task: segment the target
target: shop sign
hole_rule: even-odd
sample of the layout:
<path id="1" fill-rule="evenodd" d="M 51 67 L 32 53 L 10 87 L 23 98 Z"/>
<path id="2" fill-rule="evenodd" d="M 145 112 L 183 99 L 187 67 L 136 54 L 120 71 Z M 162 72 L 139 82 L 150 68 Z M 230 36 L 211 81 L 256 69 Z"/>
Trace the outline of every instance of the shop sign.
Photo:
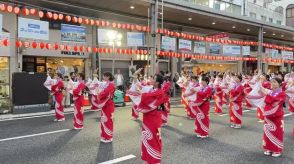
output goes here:
<path id="1" fill-rule="evenodd" d="M 194 53 L 203 54 L 207 53 L 206 52 L 206 43 L 204 42 L 195 42 L 194 45 Z"/>
<path id="2" fill-rule="evenodd" d="M 293 52 L 291 51 L 284 51 L 280 52 L 282 53 L 282 58 L 285 59 L 290 59 L 290 60 L 294 59 L 293 56 Z"/>
<path id="3" fill-rule="evenodd" d="M 0 56 L 10 56 L 10 46 L 2 46 L 0 41 Z M 2 32 L 0 35 L 0 40 L 9 39 L 10 37 L 10 33 Z"/>
<path id="4" fill-rule="evenodd" d="M 101 44 L 105 44 L 109 45 L 110 41 L 110 39 L 108 35 L 110 33 L 112 33 L 116 35 L 118 32 L 118 31 L 106 29 L 98 29 L 97 36 L 98 34 L 98 43 Z"/>
<path id="5" fill-rule="evenodd" d="M 182 52 L 192 52 L 192 41 L 188 40 L 179 39 L 179 51 Z"/>
<path id="6" fill-rule="evenodd" d="M 3 22 L 3 15 L 0 14 L 0 34 L 2 34 Z"/>
<path id="7" fill-rule="evenodd" d="M 65 24 L 61 24 L 61 41 L 72 42 L 86 42 L 86 27 L 82 26 L 69 25 Z"/>
<path id="8" fill-rule="evenodd" d="M 83 52 L 77 52 L 65 51 L 61 51 L 61 54 L 64 55 L 77 56 L 85 56 L 85 53 Z"/>
<path id="9" fill-rule="evenodd" d="M 272 58 L 275 58 L 276 59 L 281 57 L 281 55 L 280 55 L 278 50 L 276 49 L 270 49 L 266 48 L 265 51 L 268 56 Z"/>
<path id="10" fill-rule="evenodd" d="M 218 44 L 211 43 L 209 46 L 210 52 L 210 54 L 220 54 L 220 50 L 221 46 Z"/>
<path id="11" fill-rule="evenodd" d="M 49 23 L 46 21 L 42 21 L 31 19 L 30 19 L 19 17 L 18 22 L 18 37 L 21 38 L 35 39 L 42 40 L 49 40 Z"/>
<path id="12" fill-rule="evenodd" d="M 230 46 L 224 45 L 223 48 L 223 55 L 228 56 L 237 56 L 241 54 L 241 50 L 240 46 Z"/>
<path id="13" fill-rule="evenodd" d="M 143 46 L 144 44 L 144 33 L 131 32 L 127 32 L 127 45 L 130 47 L 134 47 Z"/>
<path id="14" fill-rule="evenodd" d="M 251 52 L 250 51 L 250 46 L 242 46 L 242 55 L 247 56 L 249 56 Z"/>
<path id="15" fill-rule="evenodd" d="M 176 51 L 176 38 L 166 37 L 168 36 L 162 36 L 161 49 L 171 51 Z"/>

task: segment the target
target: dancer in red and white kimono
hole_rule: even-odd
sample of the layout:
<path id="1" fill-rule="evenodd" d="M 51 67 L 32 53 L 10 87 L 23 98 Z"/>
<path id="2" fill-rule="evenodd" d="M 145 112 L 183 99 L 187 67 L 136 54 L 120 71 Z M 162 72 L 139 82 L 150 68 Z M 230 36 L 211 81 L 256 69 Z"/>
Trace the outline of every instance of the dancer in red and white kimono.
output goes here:
<path id="1" fill-rule="evenodd" d="M 291 77 L 287 78 L 285 78 L 285 82 L 287 82 L 285 94 L 286 93 L 288 97 L 288 108 L 290 112 L 294 113 L 294 73 L 291 73 Z M 293 129 L 292 135 L 294 138 L 294 127 Z"/>
<path id="2" fill-rule="evenodd" d="M 234 76 L 234 82 L 235 82 L 233 86 L 230 90 L 230 123 L 232 128 L 241 128 L 242 122 L 242 116 L 243 112 L 242 105 L 244 94 L 244 87 L 241 85 L 242 77 L 241 75 L 238 75 Z"/>
<path id="3" fill-rule="evenodd" d="M 170 111 L 170 91 L 171 85 L 172 85 L 169 77 L 165 77 L 164 84 L 163 82 L 162 89 L 165 94 L 164 95 L 164 110 L 162 112 L 162 126 L 166 126 L 168 121 L 168 114 Z"/>
<path id="4" fill-rule="evenodd" d="M 264 103 L 265 103 L 264 112 L 264 135 L 263 142 L 264 154 L 266 155 L 270 155 L 274 157 L 279 157 L 281 154 L 283 150 L 284 144 L 283 140 L 284 136 L 284 118 L 283 103 L 285 102 L 286 98 L 286 94 L 282 91 L 281 87 L 282 83 L 282 80 L 278 78 L 274 78 L 270 80 L 272 91 L 269 92 L 262 88 L 261 92 L 266 95 Z"/>
<path id="5" fill-rule="evenodd" d="M 214 109 L 215 114 L 222 114 L 222 107 L 224 102 L 223 101 L 223 96 L 224 94 L 222 89 L 220 85 L 221 85 L 223 75 L 222 77 L 222 75 L 218 75 L 215 80 L 214 85 L 215 93 L 213 97 L 214 99 L 215 111 Z"/>
<path id="6" fill-rule="evenodd" d="M 145 161 L 148 164 L 157 164 L 161 163 L 162 152 L 161 129 L 162 121 L 161 114 L 162 116 L 162 112 L 161 110 L 165 107 L 163 106 L 164 100 L 164 91 L 160 88 L 163 83 L 163 77 L 160 75 L 156 75 L 152 81 L 151 79 L 151 85 L 152 83 L 154 87 L 151 91 L 143 93 L 141 90 L 141 99 L 140 103 L 137 108 L 138 112 L 139 112 L 143 113 L 142 134 L 142 146 L 141 159 Z"/>
<path id="7" fill-rule="evenodd" d="M 103 75 L 103 79 L 106 83 L 103 90 L 98 94 L 99 105 L 98 106 L 99 108 L 102 107 L 101 114 L 101 142 L 107 143 L 112 142 L 113 138 L 113 120 L 114 106 L 113 97 L 115 90 L 115 85 L 113 81 L 114 80 L 114 76 L 109 72 L 105 72 Z"/>
<path id="8" fill-rule="evenodd" d="M 260 76 L 260 80 L 262 84 L 262 87 L 266 89 L 271 89 L 271 85 L 269 81 L 269 76 L 265 74 L 264 74 Z M 263 122 L 264 118 L 263 113 L 262 111 L 264 110 L 258 107 L 257 110 L 257 117 L 259 120 L 259 122 Z"/>
<path id="9" fill-rule="evenodd" d="M 91 96 L 91 110 L 96 111 L 98 111 L 99 110 L 98 105 L 98 101 L 97 97 L 100 83 L 101 83 L 98 79 L 96 74 L 92 75 L 94 76 L 93 80 L 89 79 L 87 83 L 86 84 L 86 85 L 90 92 Z"/>
<path id="10" fill-rule="evenodd" d="M 84 112 L 82 108 L 84 99 L 84 97 L 83 93 L 86 86 L 85 87 L 84 81 L 85 77 L 83 73 L 79 73 L 77 77 L 78 78 L 78 82 L 72 82 L 75 83 L 73 88 L 72 95 L 73 93 L 74 107 L 74 119 L 73 121 L 74 129 L 78 130 L 79 129 L 83 129 L 84 125 L 83 127 L 84 116 Z"/>
<path id="11" fill-rule="evenodd" d="M 191 102 L 191 105 L 190 105 L 196 113 L 195 126 L 195 132 L 197 135 L 197 137 L 203 138 L 207 138 L 209 134 L 209 128 L 210 120 L 209 115 L 210 103 L 210 99 L 212 95 L 212 89 L 209 85 L 208 87 L 209 82 L 209 78 L 204 76 L 200 78 L 200 87 L 195 88 L 194 90 L 196 93 L 196 100 L 195 102 Z"/>
<path id="12" fill-rule="evenodd" d="M 63 98 L 63 93 L 64 85 L 62 81 L 62 74 L 58 73 L 54 75 L 54 79 L 51 79 L 50 76 L 48 76 L 46 82 L 45 80 L 44 86 L 49 89 L 54 96 L 55 98 L 55 117 L 54 121 L 63 121 L 65 120 L 64 113 L 64 109 L 62 104 Z"/>
<path id="13" fill-rule="evenodd" d="M 251 84 L 249 84 L 252 79 L 252 76 L 251 75 L 247 75 L 246 78 L 245 80 L 244 78 L 244 83 L 243 88 L 244 86 L 244 93 L 246 97 L 252 90 L 251 86 L 249 85 Z M 245 98 L 245 104 L 247 109 L 253 108 L 252 107 L 252 106 L 248 100 L 249 99 Z"/>

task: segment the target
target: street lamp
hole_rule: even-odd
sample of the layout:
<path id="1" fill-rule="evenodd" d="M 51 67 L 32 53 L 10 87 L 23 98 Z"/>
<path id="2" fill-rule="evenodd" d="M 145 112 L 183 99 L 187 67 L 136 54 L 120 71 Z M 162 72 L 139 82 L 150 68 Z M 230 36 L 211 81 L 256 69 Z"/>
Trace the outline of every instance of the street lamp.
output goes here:
<path id="1" fill-rule="evenodd" d="M 108 39 L 109 41 L 109 45 L 112 46 L 112 53 L 113 57 L 112 62 L 112 74 L 114 74 L 115 60 L 115 54 L 114 49 L 115 51 L 115 46 L 119 46 L 117 47 L 121 46 L 122 42 L 121 43 L 122 38 L 122 34 L 117 32 L 118 31 L 109 31 L 107 34 Z"/>

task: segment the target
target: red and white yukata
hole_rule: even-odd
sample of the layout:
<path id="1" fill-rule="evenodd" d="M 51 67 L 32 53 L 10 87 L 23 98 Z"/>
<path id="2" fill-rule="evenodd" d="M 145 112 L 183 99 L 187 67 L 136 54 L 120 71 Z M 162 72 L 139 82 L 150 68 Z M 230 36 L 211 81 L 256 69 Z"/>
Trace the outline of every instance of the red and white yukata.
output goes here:
<path id="1" fill-rule="evenodd" d="M 102 107 L 101 114 L 101 139 L 106 140 L 112 140 L 113 136 L 113 120 L 114 106 L 113 97 L 115 90 L 115 84 L 112 82 L 107 82 L 107 83 L 104 90 L 99 93 L 98 97 L 99 103 L 98 108 Z"/>
<path id="2" fill-rule="evenodd" d="M 162 120 L 162 111 L 157 110 L 162 103 L 163 105 L 164 99 L 164 91 L 161 89 L 155 89 L 147 93 L 143 93 L 141 97 L 141 101 L 139 105 L 138 106 L 137 111 L 143 113 L 142 134 L 142 146 L 141 159 L 145 161 L 146 163 L 151 164 L 156 164 L 161 162 L 162 152 L 161 130 Z"/>
<path id="3" fill-rule="evenodd" d="M 82 109 L 84 99 L 83 92 L 84 88 L 85 90 L 85 85 L 83 81 L 79 83 L 76 89 L 73 90 L 74 109 L 74 117 L 73 124 L 75 128 L 83 128 L 84 112 Z"/>
<path id="4" fill-rule="evenodd" d="M 200 136 L 208 136 L 209 132 L 209 128 L 210 120 L 209 115 L 210 103 L 210 99 L 212 95 L 212 88 L 208 86 L 204 86 L 206 87 L 201 87 L 199 91 L 197 91 L 197 97 L 195 102 L 191 102 L 191 106 L 196 113 L 195 126 L 195 133 Z"/>
<path id="5" fill-rule="evenodd" d="M 245 96 L 247 97 L 247 96 L 252 90 L 251 85 L 250 87 L 249 82 L 246 82 L 244 85 L 244 92 Z M 252 107 L 252 105 L 246 97 L 245 99 L 245 104 L 247 109 L 253 108 Z"/>
<path id="6" fill-rule="evenodd" d="M 257 117 L 260 121 L 264 120 L 263 112 L 261 108 L 257 108 Z M 266 81 L 265 80 L 262 84 L 262 87 L 266 89 L 271 89 L 271 85 L 270 82 Z"/>
<path id="7" fill-rule="evenodd" d="M 170 94 L 171 82 L 167 81 L 168 82 L 164 82 L 162 86 L 162 89 L 164 93 L 164 110 L 162 112 L 162 122 L 163 124 L 167 124 L 168 118 L 168 114 L 170 111 Z"/>
<path id="8" fill-rule="evenodd" d="M 294 113 L 294 86 L 290 87 L 287 87 L 286 92 L 286 93 L 289 97 L 288 102 L 288 107 L 290 112 Z M 294 138 L 294 127 L 293 129 L 292 135 Z"/>
<path id="9" fill-rule="evenodd" d="M 242 123 L 242 113 L 243 115 L 242 103 L 244 95 L 244 87 L 239 83 L 240 84 L 235 84 L 235 85 L 232 90 L 230 90 L 230 123 L 233 125 L 239 125 L 239 127 Z"/>
<path id="10" fill-rule="evenodd" d="M 268 94 L 267 94 L 265 98 L 264 117 L 264 132 L 263 147 L 265 151 L 269 151 L 275 153 L 281 153 L 283 149 L 284 145 L 283 141 L 284 133 L 284 119 L 283 102 L 284 104 L 286 98 L 286 94 L 281 90 L 283 89 L 277 89 L 276 91 L 272 91 Z"/>
<path id="11" fill-rule="evenodd" d="M 213 99 L 214 97 L 214 102 L 215 108 L 214 112 L 217 114 L 221 114 L 222 112 L 222 107 L 224 103 L 223 96 L 224 98 L 224 93 L 221 87 L 220 88 L 220 84 L 216 84 L 214 87 L 215 89 L 215 93 Z"/>
<path id="12" fill-rule="evenodd" d="M 53 96 L 54 94 L 55 100 L 55 116 L 57 120 L 60 120 L 65 118 L 64 115 L 64 109 L 62 104 L 63 98 L 63 94 L 62 90 L 64 86 L 63 82 L 61 81 L 63 80 L 58 80 L 57 83 L 58 84 L 52 85 L 51 89 Z"/>

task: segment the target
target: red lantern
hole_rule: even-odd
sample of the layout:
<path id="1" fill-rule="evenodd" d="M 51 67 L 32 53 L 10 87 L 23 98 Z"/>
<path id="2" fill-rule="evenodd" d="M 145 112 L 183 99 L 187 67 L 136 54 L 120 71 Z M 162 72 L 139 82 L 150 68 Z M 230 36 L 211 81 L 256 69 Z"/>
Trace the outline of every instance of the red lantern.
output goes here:
<path id="1" fill-rule="evenodd" d="M 29 9 L 25 8 L 22 9 L 22 13 L 24 16 L 28 16 L 30 13 Z"/>
<path id="2" fill-rule="evenodd" d="M 78 18 L 74 16 L 73 18 L 72 16 L 72 21 L 73 23 L 77 23 L 78 22 Z"/>
<path id="3" fill-rule="evenodd" d="M 36 9 L 32 8 L 29 10 L 29 13 L 32 15 L 36 15 L 37 11 Z"/>
<path id="4" fill-rule="evenodd" d="M 74 45 L 73 49 L 76 53 L 78 50 L 78 46 L 76 45 Z"/>
<path id="5" fill-rule="evenodd" d="M 108 21 L 106 21 L 105 24 L 105 26 L 110 26 L 110 22 Z"/>
<path id="6" fill-rule="evenodd" d="M 131 25 L 131 29 L 132 31 L 135 30 L 135 25 Z"/>
<path id="7" fill-rule="evenodd" d="M 148 54 L 148 51 L 146 50 L 144 50 L 143 54 L 146 55 Z"/>
<path id="8" fill-rule="evenodd" d="M 95 25 L 97 26 L 101 25 L 100 24 L 99 20 L 95 20 Z"/>
<path id="9" fill-rule="evenodd" d="M 66 21 L 69 22 L 71 21 L 71 16 L 67 15 L 65 18 Z"/>
<path id="10" fill-rule="evenodd" d="M 80 24 L 84 21 L 83 20 L 80 16 L 78 19 L 78 23 Z"/>
<path id="11" fill-rule="evenodd" d="M 46 43 L 45 47 L 46 47 L 47 50 L 50 50 L 52 46 L 50 43 Z"/>
<path id="12" fill-rule="evenodd" d="M 90 20 L 90 24 L 92 27 L 95 23 L 93 19 Z"/>
<path id="13" fill-rule="evenodd" d="M 57 20 L 58 19 L 58 15 L 59 14 L 55 13 L 53 15 L 53 20 Z"/>
<path id="14" fill-rule="evenodd" d="M 26 41 L 23 43 L 23 44 L 25 48 L 29 48 L 30 46 L 30 42 Z"/>
<path id="15" fill-rule="evenodd" d="M 84 46 L 80 46 L 79 48 L 80 52 L 84 52 L 85 47 Z"/>
<path id="16" fill-rule="evenodd" d="M 122 24 L 122 29 L 126 29 L 126 24 Z"/>
<path id="17" fill-rule="evenodd" d="M 38 45 L 35 41 L 32 43 L 32 48 L 36 49 Z"/>
<path id="18" fill-rule="evenodd" d="M 22 46 L 22 42 L 20 41 L 16 41 L 15 46 L 16 44 L 17 49 L 18 48 Z"/>
<path id="19" fill-rule="evenodd" d="M 47 12 L 46 15 L 48 19 L 52 19 L 53 15 L 51 12 Z"/>
<path id="20" fill-rule="evenodd" d="M 92 47 L 87 47 L 87 52 L 90 53 L 92 52 Z"/>
<path id="21" fill-rule="evenodd" d="M 131 25 L 130 24 L 126 24 L 126 29 L 130 30 L 131 29 Z"/>
<path id="22" fill-rule="evenodd" d="M 5 11 L 6 9 L 6 5 L 4 4 L 0 4 L 0 11 Z"/>
<path id="23" fill-rule="evenodd" d="M 87 18 L 85 19 L 84 20 L 84 24 L 88 25 L 89 23 L 89 19 Z"/>
<path id="24" fill-rule="evenodd" d="M 96 47 L 93 48 L 93 53 L 97 53 L 98 52 L 98 48 Z"/>
<path id="25" fill-rule="evenodd" d="M 114 21 L 112 24 L 112 28 L 116 28 L 117 25 Z"/>
<path id="26" fill-rule="evenodd" d="M 120 23 L 119 24 L 118 22 L 117 27 L 119 30 L 122 26 L 122 24 Z"/>
<path id="27" fill-rule="evenodd" d="M 39 45 L 40 48 L 43 49 L 44 49 L 45 45 L 42 41 Z"/>
<path id="28" fill-rule="evenodd" d="M 103 20 L 99 22 L 99 26 L 105 26 L 105 20 L 104 22 Z"/>
<path id="29" fill-rule="evenodd" d="M 67 51 L 71 51 L 71 46 L 70 45 L 66 45 L 65 48 Z"/>
<path id="30" fill-rule="evenodd" d="M 13 6 L 9 5 L 7 7 L 7 11 L 11 13 L 12 11 L 13 13 Z"/>
<path id="31" fill-rule="evenodd" d="M 108 48 L 107 51 L 107 53 L 111 54 L 113 52 L 112 48 Z"/>
<path id="32" fill-rule="evenodd" d="M 63 14 L 58 14 L 58 18 L 59 20 L 63 20 L 64 16 Z"/>
<path id="33" fill-rule="evenodd" d="M 44 16 L 44 12 L 43 11 L 39 11 L 38 14 L 40 18 L 43 18 Z"/>
<path id="34" fill-rule="evenodd" d="M 59 49 L 59 47 L 58 43 L 55 43 L 54 45 L 54 49 L 57 50 Z"/>
<path id="35" fill-rule="evenodd" d="M 65 45 L 60 45 L 59 48 L 62 52 L 65 48 Z"/>
<path id="36" fill-rule="evenodd" d="M 20 8 L 19 7 L 15 7 L 14 9 L 14 13 L 17 14 L 21 13 L 20 12 Z"/>

